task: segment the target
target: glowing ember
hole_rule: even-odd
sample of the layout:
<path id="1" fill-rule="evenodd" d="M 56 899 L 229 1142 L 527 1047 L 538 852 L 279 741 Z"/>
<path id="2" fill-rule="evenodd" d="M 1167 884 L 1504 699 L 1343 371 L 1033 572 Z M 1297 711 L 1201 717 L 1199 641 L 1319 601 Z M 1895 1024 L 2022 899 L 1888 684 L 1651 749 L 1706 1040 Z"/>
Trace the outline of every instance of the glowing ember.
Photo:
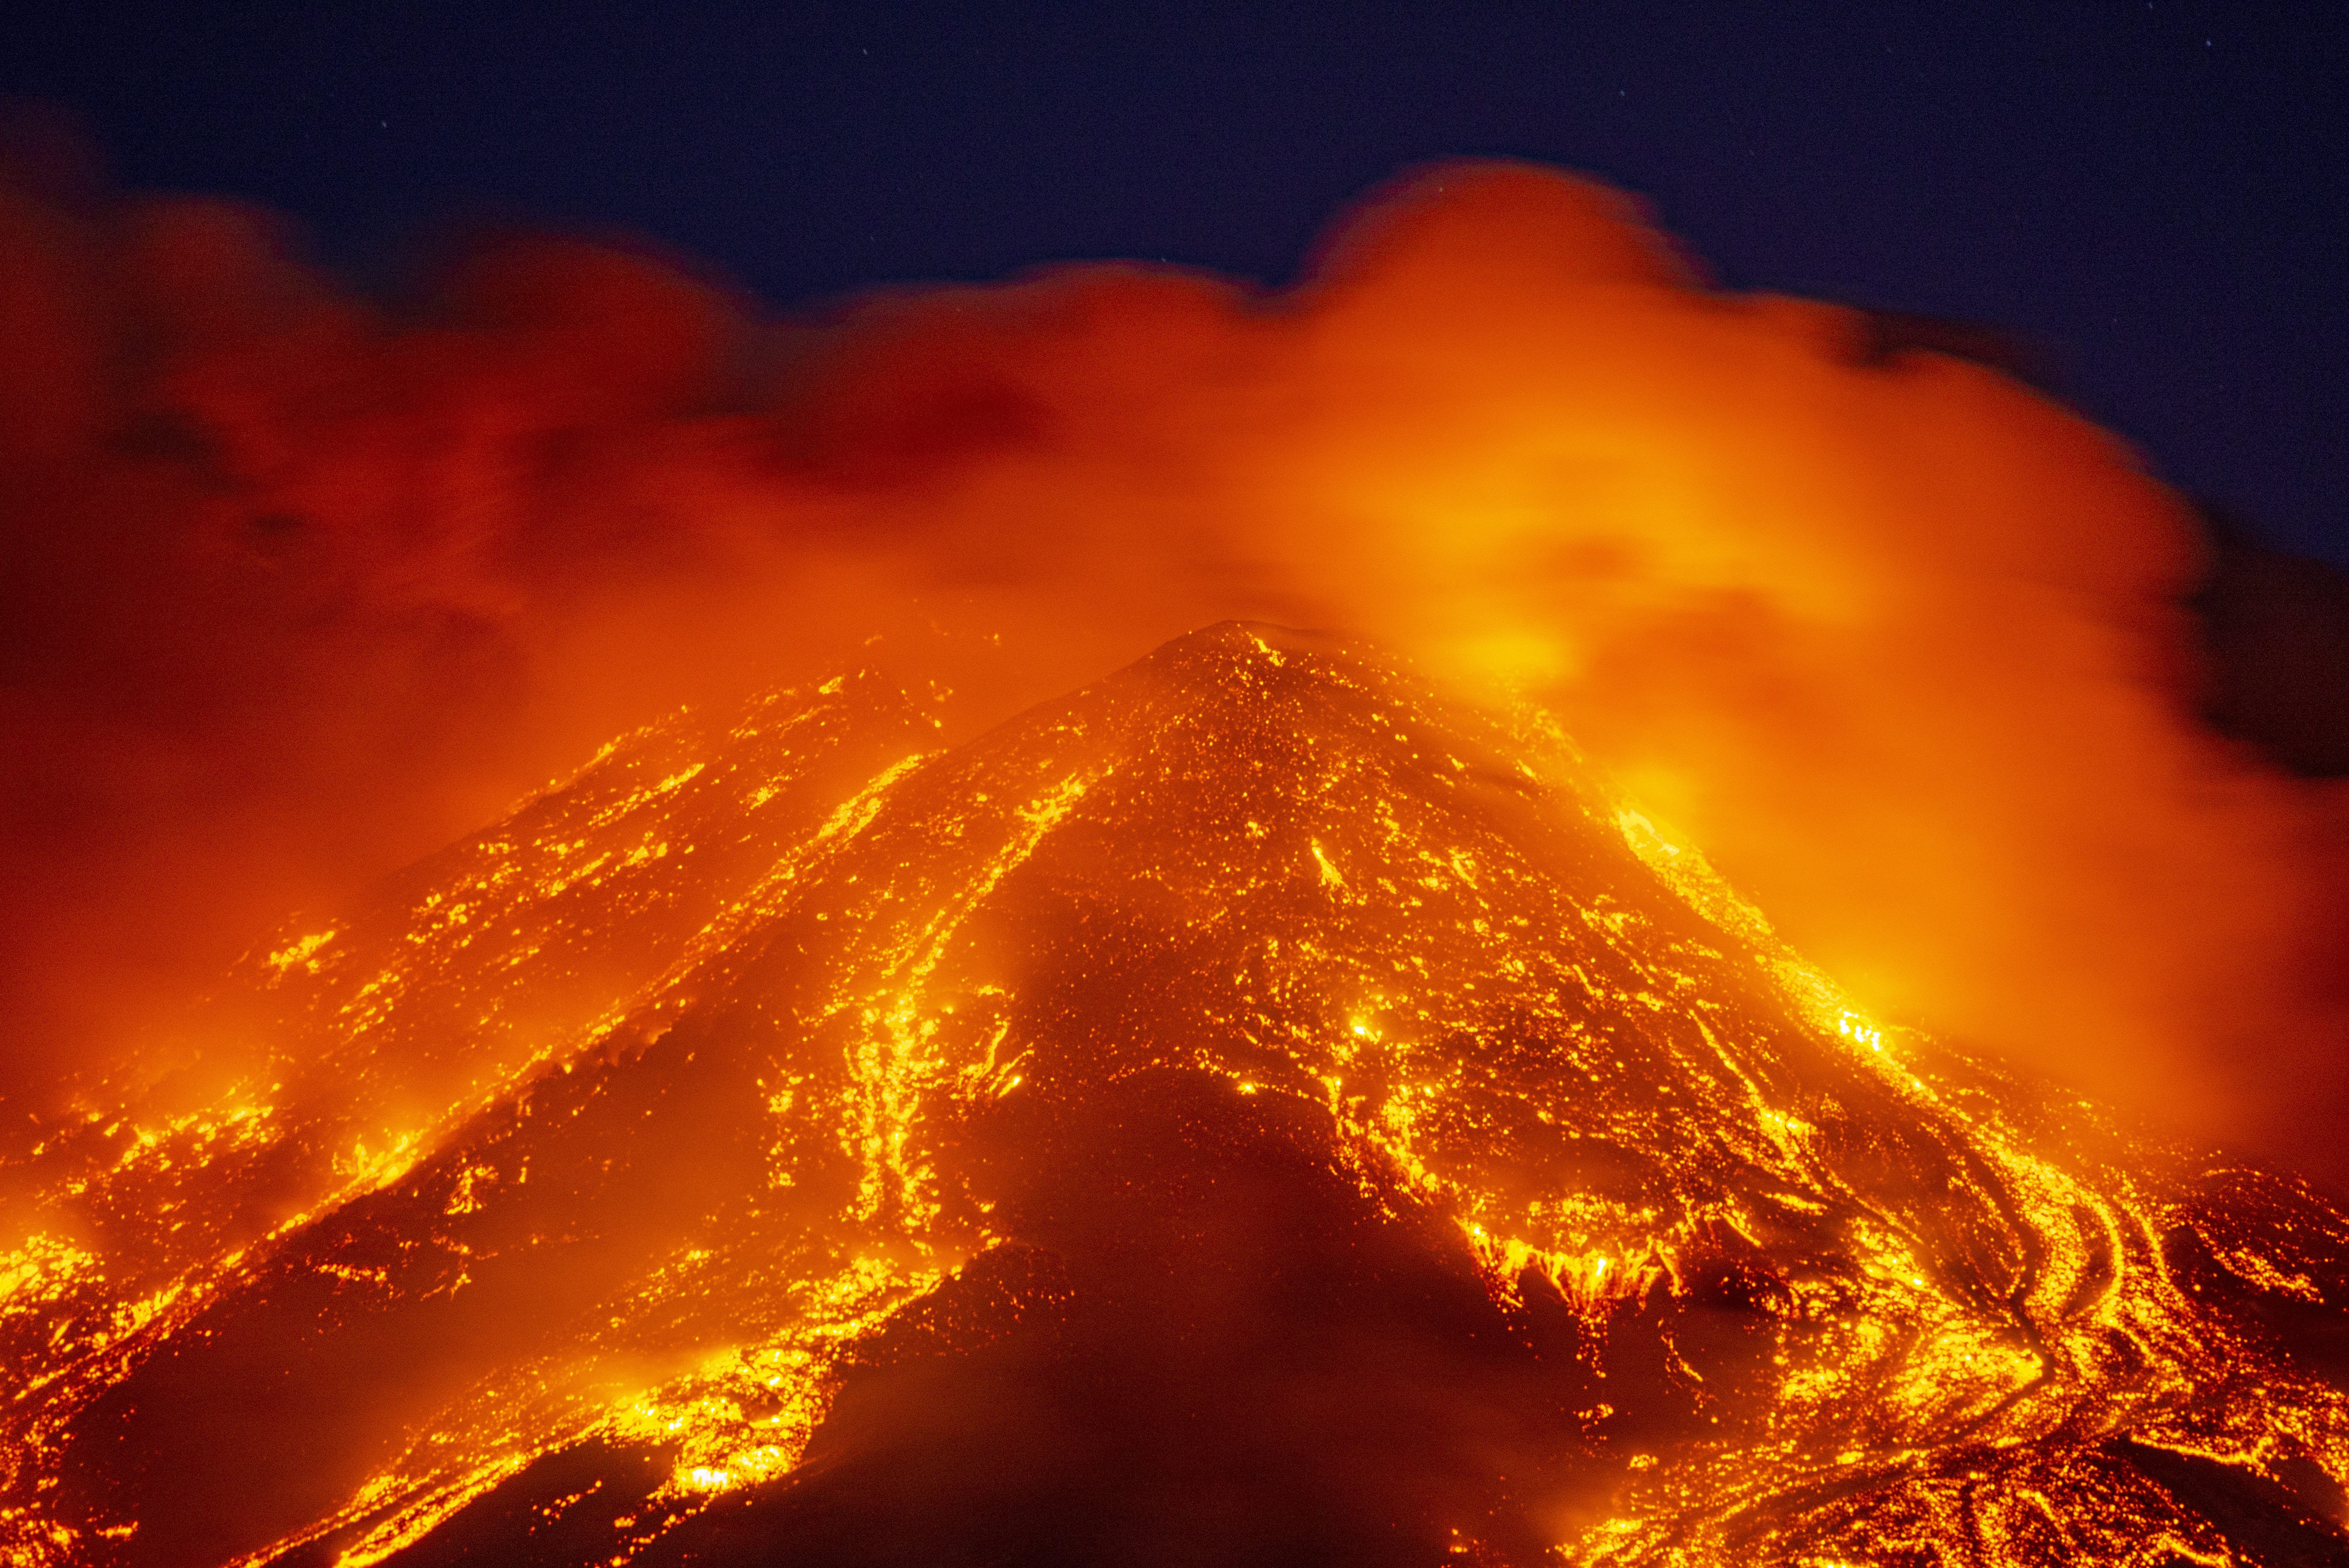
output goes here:
<path id="1" fill-rule="evenodd" d="M 1235 1560 L 1634 1563 L 2332 1562 L 2349 1442 L 2339 1370 L 2349 1221 L 2292 1185 L 2141 1140 L 2095 1112 L 1872 1017 L 1789 951 L 1696 851 L 1590 772 L 1542 714 L 1471 708 L 1361 646 L 1226 624 L 969 742 L 938 749 L 923 707 L 871 673 L 649 730 L 360 906 L 271 942 L 214 1008 L 266 1043 L 236 1094 L 171 1118 L 131 1106 L 52 1138 L 10 1175 L 38 1233 L 0 1262 L 0 1328 L 14 1368 L 1 1540 L 23 1564 L 1146 1561 L 1203 1538 Z"/>

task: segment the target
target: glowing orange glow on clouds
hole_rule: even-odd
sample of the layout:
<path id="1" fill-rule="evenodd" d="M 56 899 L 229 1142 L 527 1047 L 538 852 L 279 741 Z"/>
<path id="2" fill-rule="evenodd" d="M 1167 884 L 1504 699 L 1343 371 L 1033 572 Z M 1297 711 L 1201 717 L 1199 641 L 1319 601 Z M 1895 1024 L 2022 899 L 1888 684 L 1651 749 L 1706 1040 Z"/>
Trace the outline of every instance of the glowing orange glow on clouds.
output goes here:
<path id="1" fill-rule="evenodd" d="M 1871 364 L 1862 320 L 1835 306 L 1713 291 L 1614 192 L 1537 168 L 1468 164 L 1421 172 L 1341 223 L 1304 284 L 1271 295 L 1185 271 L 1086 264 L 993 286 L 878 294 L 816 322 L 776 324 L 662 260 L 569 239 L 483 243 L 398 306 L 357 300 L 295 260 L 266 214 L 191 200 L 72 201 L 22 182 L 0 194 L 0 483 L 5 542 L 7 1006 L 22 1031 L 0 1090 L 38 1110 L 292 903 L 320 901 L 470 828 L 621 728 L 675 705 L 787 680 L 874 634 L 941 629 L 994 661 L 938 665 L 966 731 L 1206 623 L 1235 615 L 1369 633 L 1478 689 L 1531 696 L 1658 818 L 1699 844 L 1806 951 L 1879 1013 L 1990 1043 L 2217 1132 L 2309 1156 L 2337 1090 L 2339 797 L 2285 778 L 2197 727 L 2187 594 L 2200 560 L 2185 510 L 2106 434 L 1990 369 L 1924 353 Z"/>

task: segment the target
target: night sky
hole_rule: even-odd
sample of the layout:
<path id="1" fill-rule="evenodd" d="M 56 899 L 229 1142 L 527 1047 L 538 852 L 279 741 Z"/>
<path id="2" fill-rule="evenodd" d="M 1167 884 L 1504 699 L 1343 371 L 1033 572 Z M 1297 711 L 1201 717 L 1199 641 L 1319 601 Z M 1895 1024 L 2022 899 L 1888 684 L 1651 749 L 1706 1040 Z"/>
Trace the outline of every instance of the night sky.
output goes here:
<path id="1" fill-rule="evenodd" d="M 2138 443 L 2161 474 L 2239 512 L 2273 546 L 2347 563 L 2349 273 L 2349 6 L 2153 3 L 1842 6 L 1557 4 L 1341 6 L 305 5 L 15 5 L 0 26 L 0 90 L 67 107 L 127 186 L 222 192 L 295 214 L 320 258 L 385 288 L 441 224 L 518 221 L 650 235 L 781 308 L 876 282 L 994 277 L 1056 258 L 1158 257 L 1275 282 L 1296 275 L 1313 236 L 1340 207 L 1413 162 L 1454 154 L 1514 154 L 1590 170 L 1640 193 L 1724 282 L 1995 325 L 2032 342 L 2058 390 Z"/>

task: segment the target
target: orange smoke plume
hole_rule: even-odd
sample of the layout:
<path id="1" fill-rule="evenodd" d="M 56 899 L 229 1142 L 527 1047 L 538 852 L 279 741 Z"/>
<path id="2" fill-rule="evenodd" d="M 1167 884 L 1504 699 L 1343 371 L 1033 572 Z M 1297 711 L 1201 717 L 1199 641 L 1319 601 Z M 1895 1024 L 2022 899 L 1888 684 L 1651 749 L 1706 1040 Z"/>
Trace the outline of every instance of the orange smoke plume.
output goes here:
<path id="1" fill-rule="evenodd" d="M 486 243 L 400 310 L 352 297 L 294 259 L 266 214 L 189 200 L 74 203 L 17 186 L 0 198 L 0 521 L 6 545 L 5 1006 L 24 1041 L 0 1089 L 36 1109 L 115 1059 L 173 997 L 294 903 L 325 898 L 456 834 L 618 729 L 671 706 L 806 674 L 877 634 L 934 630 L 1000 653 L 936 667 L 977 725 L 1206 623 L 1237 615 L 1368 633 L 1492 699 L 1537 703 L 1654 812 L 1702 844 L 1800 946 L 1882 1012 L 1978 1040 L 2215 1132 L 2309 1159 L 2338 1093 L 2340 800 L 2219 741 L 2194 722 L 2196 652 L 2182 604 L 2202 566 L 2191 518 L 2111 437 L 1992 370 L 1926 352 L 1885 359 L 1855 312 L 1709 288 L 1622 196 L 1547 170 L 1482 163 L 1423 170 L 1342 222 L 1305 284 L 1270 295 L 1185 271 L 1078 265 L 995 286 L 879 294 L 815 322 L 777 324 L 661 259 L 571 239 Z"/>

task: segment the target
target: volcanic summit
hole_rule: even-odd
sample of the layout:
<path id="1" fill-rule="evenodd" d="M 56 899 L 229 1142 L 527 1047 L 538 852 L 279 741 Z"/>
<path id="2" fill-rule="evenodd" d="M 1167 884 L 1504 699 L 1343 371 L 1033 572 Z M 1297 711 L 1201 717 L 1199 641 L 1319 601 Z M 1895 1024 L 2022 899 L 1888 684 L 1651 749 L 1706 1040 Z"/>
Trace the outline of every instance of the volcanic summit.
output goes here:
<path id="1" fill-rule="evenodd" d="M 1371 646 L 1259 624 L 1223 624 L 958 746 L 940 747 L 931 701 L 870 670 L 632 735 L 493 827 L 251 955 L 190 1027 L 243 1043 L 233 1084 L 169 1078 L 13 1156 L 4 1174 L 36 1231 L 0 1264 L 0 1334 L 11 1368 L 0 1540 L 22 1564 L 862 1563 L 2349 1563 L 2338 1479 L 2349 1465 L 2349 1221 L 2296 1182 L 2211 1161 L 1861 1011 L 1537 714 L 1462 703 Z"/>

